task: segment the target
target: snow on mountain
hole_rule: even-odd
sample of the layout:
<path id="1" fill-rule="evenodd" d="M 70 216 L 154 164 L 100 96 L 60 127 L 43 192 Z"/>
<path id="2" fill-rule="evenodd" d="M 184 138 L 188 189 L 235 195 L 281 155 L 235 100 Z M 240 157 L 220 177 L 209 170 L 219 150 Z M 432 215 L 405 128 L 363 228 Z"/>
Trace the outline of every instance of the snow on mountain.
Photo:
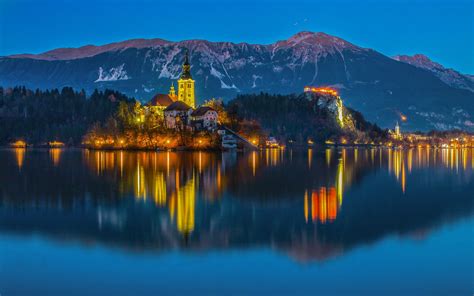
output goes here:
<path id="1" fill-rule="evenodd" d="M 406 63 L 410 64 L 419 68 L 425 69 L 435 74 L 438 78 L 444 82 L 449 85 L 457 88 L 466 89 L 474 92 L 474 81 L 472 75 L 465 75 L 458 72 L 453 69 L 446 68 L 440 64 L 431 60 L 426 56 L 422 54 L 416 54 L 412 56 L 404 55 L 398 55 L 393 57 L 395 60 Z"/>
<path id="2" fill-rule="evenodd" d="M 123 80 L 127 80 L 131 78 L 127 75 L 127 73 L 124 69 L 125 64 L 121 64 L 120 66 L 111 68 L 109 70 L 105 70 L 101 67 L 100 66 L 98 71 L 99 77 L 93 82 L 105 82 Z"/>

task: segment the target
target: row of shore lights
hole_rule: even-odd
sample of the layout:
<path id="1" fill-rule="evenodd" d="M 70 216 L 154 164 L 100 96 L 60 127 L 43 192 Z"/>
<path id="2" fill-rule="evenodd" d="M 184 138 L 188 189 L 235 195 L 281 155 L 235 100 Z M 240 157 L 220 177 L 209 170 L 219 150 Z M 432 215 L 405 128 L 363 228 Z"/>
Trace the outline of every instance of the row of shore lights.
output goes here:
<path id="1" fill-rule="evenodd" d="M 11 147 L 18 148 L 26 148 L 28 145 L 25 141 L 21 140 L 19 140 L 10 144 Z M 65 146 L 66 145 L 62 142 L 56 141 L 51 141 L 49 142 L 48 143 L 48 147 L 55 148 L 60 148 Z"/>
<path id="2" fill-rule="evenodd" d="M 102 140 L 96 140 L 95 143 L 96 146 L 100 146 L 104 144 L 104 141 Z M 126 142 L 122 139 L 120 139 L 119 142 L 120 145 L 124 145 L 125 143 Z M 112 140 L 109 142 L 105 141 L 106 144 L 113 144 L 114 142 L 114 140 Z M 170 139 L 167 139 L 166 142 L 166 144 L 170 144 Z M 201 139 L 197 141 L 199 142 L 197 143 L 202 144 L 203 141 Z"/>

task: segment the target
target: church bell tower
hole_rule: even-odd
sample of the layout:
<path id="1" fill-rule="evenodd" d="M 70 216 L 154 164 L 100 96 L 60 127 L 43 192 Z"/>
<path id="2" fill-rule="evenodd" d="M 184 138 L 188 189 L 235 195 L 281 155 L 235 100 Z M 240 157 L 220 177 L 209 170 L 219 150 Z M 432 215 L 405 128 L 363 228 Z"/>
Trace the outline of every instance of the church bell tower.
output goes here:
<path id="1" fill-rule="evenodd" d="M 195 108 L 195 96 L 194 85 L 195 81 L 192 78 L 190 70 L 191 66 L 190 67 L 188 53 L 186 50 L 185 59 L 183 65 L 183 70 L 179 79 L 178 80 L 178 101 L 182 101 L 193 108 Z"/>

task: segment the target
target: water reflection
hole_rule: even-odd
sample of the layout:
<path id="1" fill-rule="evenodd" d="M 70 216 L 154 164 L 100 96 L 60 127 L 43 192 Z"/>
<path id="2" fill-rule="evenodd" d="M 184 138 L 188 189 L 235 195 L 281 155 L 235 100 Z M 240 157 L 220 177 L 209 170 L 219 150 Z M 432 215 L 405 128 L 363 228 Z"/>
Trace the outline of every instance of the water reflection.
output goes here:
<path id="1" fill-rule="evenodd" d="M 84 241 L 95 241 L 122 247 L 143 250 L 238 248 L 263 245 L 285 250 L 292 256 L 301 260 L 324 259 L 360 244 L 376 241 L 390 234 L 424 233 L 451 220 L 472 215 L 474 183 L 472 173 L 474 166 L 473 149 L 436 149 L 422 147 L 408 150 L 366 149 L 351 149 L 265 150 L 246 154 L 199 152 L 135 152 L 50 149 L 45 151 L 18 149 L 0 151 L 0 184 L 5 184 L 0 190 L 0 229 L 5 232 L 36 233 L 59 239 L 67 238 Z"/>

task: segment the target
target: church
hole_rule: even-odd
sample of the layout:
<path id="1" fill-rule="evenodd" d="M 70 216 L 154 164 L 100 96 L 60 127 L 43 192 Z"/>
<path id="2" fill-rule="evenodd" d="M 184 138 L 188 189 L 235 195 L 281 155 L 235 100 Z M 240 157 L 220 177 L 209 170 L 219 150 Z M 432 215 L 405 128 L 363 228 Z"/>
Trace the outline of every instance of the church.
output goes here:
<path id="1" fill-rule="evenodd" d="M 196 109 L 195 86 L 195 82 L 192 77 L 191 72 L 191 67 L 189 60 L 188 52 L 186 51 L 184 62 L 182 66 L 183 70 L 177 82 L 178 87 L 177 94 L 173 83 L 171 86 L 168 94 L 157 94 L 147 103 L 147 107 L 164 118 L 165 125 L 169 128 L 176 129 L 183 126 L 194 130 L 214 130 L 217 126 L 217 112 L 211 108 L 206 106 L 200 106 Z"/>
<path id="2" fill-rule="evenodd" d="M 186 52 L 184 61 L 183 66 L 183 70 L 177 82 L 178 84 L 178 93 L 177 95 L 173 83 L 171 86 L 168 94 L 164 94 L 158 93 L 146 104 L 152 108 L 155 108 L 162 112 L 163 110 L 174 102 L 179 101 L 183 102 L 192 108 L 196 108 L 195 99 L 195 93 L 194 88 L 195 82 L 191 75 L 191 66 L 189 60 L 188 52 Z"/>

